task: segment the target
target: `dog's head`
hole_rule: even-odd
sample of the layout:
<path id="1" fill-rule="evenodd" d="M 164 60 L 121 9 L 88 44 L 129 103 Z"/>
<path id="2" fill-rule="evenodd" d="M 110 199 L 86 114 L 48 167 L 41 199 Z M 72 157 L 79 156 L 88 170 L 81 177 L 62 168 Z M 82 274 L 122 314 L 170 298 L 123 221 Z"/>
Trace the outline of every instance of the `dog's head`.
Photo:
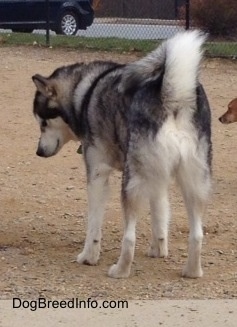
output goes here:
<path id="1" fill-rule="evenodd" d="M 69 124 L 70 116 L 70 109 L 72 106 L 72 96 L 74 88 L 79 79 L 80 71 L 80 64 L 74 65 L 57 69 L 50 77 L 44 77 L 38 74 L 34 75 L 32 78 L 37 90 L 34 99 L 33 112 L 36 119 L 39 124 L 41 133 L 36 154 L 42 157 L 50 157 L 58 153 L 65 143 L 71 140 L 78 140 L 78 139 L 71 129 Z"/>
<path id="2" fill-rule="evenodd" d="M 219 119 L 220 122 L 224 124 L 229 124 L 235 122 L 237 122 L 237 98 L 234 98 L 228 105 L 228 109 Z"/>

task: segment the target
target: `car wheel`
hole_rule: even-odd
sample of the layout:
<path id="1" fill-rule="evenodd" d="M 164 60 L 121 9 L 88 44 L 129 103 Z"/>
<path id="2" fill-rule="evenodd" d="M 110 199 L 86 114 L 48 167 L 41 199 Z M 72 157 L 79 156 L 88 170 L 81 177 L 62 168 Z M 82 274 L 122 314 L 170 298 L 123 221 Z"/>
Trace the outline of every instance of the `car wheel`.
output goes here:
<path id="1" fill-rule="evenodd" d="M 58 29 L 56 31 L 57 34 L 61 34 L 71 36 L 69 35 L 74 35 L 77 33 L 78 29 L 78 17 L 74 12 L 70 11 L 66 11 L 61 15 L 60 20 L 58 25 Z"/>
<path id="2" fill-rule="evenodd" d="M 18 33 L 16 32 L 21 33 L 32 33 L 33 31 L 33 29 L 25 28 L 14 28 L 13 27 L 12 32 L 15 32 Z"/>

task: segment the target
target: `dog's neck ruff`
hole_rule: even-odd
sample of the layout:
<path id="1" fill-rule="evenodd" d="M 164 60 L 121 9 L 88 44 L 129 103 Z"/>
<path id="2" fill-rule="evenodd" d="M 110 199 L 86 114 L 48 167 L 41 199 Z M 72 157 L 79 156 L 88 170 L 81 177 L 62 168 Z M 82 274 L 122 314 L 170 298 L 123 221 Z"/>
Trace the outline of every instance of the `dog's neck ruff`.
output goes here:
<path id="1" fill-rule="evenodd" d="M 94 131 L 90 131 L 90 125 L 88 121 L 88 109 L 92 95 L 99 81 L 109 74 L 117 69 L 124 67 L 126 65 L 119 64 L 115 64 L 111 67 L 103 72 L 98 76 L 95 79 L 90 86 L 85 94 L 81 104 L 80 110 L 79 114 L 77 114 L 75 104 L 73 103 L 70 111 L 71 115 L 71 117 L 69 117 L 69 125 L 73 131 L 79 139 L 80 140 L 82 140 L 87 132 L 88 131 L 92 132 Z"/>

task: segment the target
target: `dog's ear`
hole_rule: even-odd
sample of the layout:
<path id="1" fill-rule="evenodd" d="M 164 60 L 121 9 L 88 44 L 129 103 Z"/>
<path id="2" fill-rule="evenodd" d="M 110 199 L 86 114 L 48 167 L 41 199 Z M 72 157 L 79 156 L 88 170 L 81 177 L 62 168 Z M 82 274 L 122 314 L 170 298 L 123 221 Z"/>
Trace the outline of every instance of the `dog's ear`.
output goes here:
<path id="1" fill-rule="evenodd" d="M 38 74 L 37 74 L 33 76 L 32 75 L 32 79 L 38 91 L 44 95 L 45 97 L 50 98 L 56 97 L 56 90 L 53 85 L 54 84 L 50 83 L 49 79 L 46 78 Z"/>

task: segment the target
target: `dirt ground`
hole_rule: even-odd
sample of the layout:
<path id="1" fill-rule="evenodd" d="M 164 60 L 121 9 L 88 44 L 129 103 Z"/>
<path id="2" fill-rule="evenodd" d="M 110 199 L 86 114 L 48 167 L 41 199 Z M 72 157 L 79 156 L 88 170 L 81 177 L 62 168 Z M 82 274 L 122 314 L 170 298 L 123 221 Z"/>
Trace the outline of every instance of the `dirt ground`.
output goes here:
<path id="1" fill-rule="evenodd" d="M 79 61 L 88 61 L 96 59 L 111 59 L 125 62 L 135 60 L 136 54 L 115 55 L 110 53 L 90 53 L 68 50 L 47 49 L 38 47 L 1 47 L 0 80 L 0 152 L 1 156 L 0 177 L 0 299 L 9 299 L 15 296 L 31 299 L 41 296 L 64 299 L 70 297 L 103 299 L 184 299 L 237 298 L 237 157 L 236 152 L 237 124 L 225 126 L 218 122 L 218 118 L 226 109 L 228 102 L 237 95 L 237 63 L 226 60 L 205 60 L 200 78 L 206 89 L 212 110 L 213 124 L 213 192 L 204 221 L 205 234 L 202 258 L 204 273 L 204 278 L 194 280 L 181 278 L 181 271 L 187 256 L 188 225 L 186 214 L 179 191 L 172 185 L 171 192 L 172 220 L 170 224 L 169 255 L 168 259 L 152 259 L 146 256 L 151 234 L 148 208 L 145 209 L 138 223 L 135 259 L 130 278 L 122 280 L 114 280 L 107 276 L 108 267 L 118 259 L 123 227 L 120 206 L 120 175 L 116 172 L 111 179 L 111 195 L 105 217 L 101 258 L 98 266 L 80 266 L 75 261 L 77 254 L 82 250 L 85 236 L 87 204 L 85 171 L 82 157 L 76 153 L 77 144 L 71 142 L 55 157 L 48 159 L 39 158 L 35 154 L 39 133 L 38 127 L 32 114 L 32 102 L 35 89 L 30 77 L 36 73 L 48 75 L 58 66 Z"/>

